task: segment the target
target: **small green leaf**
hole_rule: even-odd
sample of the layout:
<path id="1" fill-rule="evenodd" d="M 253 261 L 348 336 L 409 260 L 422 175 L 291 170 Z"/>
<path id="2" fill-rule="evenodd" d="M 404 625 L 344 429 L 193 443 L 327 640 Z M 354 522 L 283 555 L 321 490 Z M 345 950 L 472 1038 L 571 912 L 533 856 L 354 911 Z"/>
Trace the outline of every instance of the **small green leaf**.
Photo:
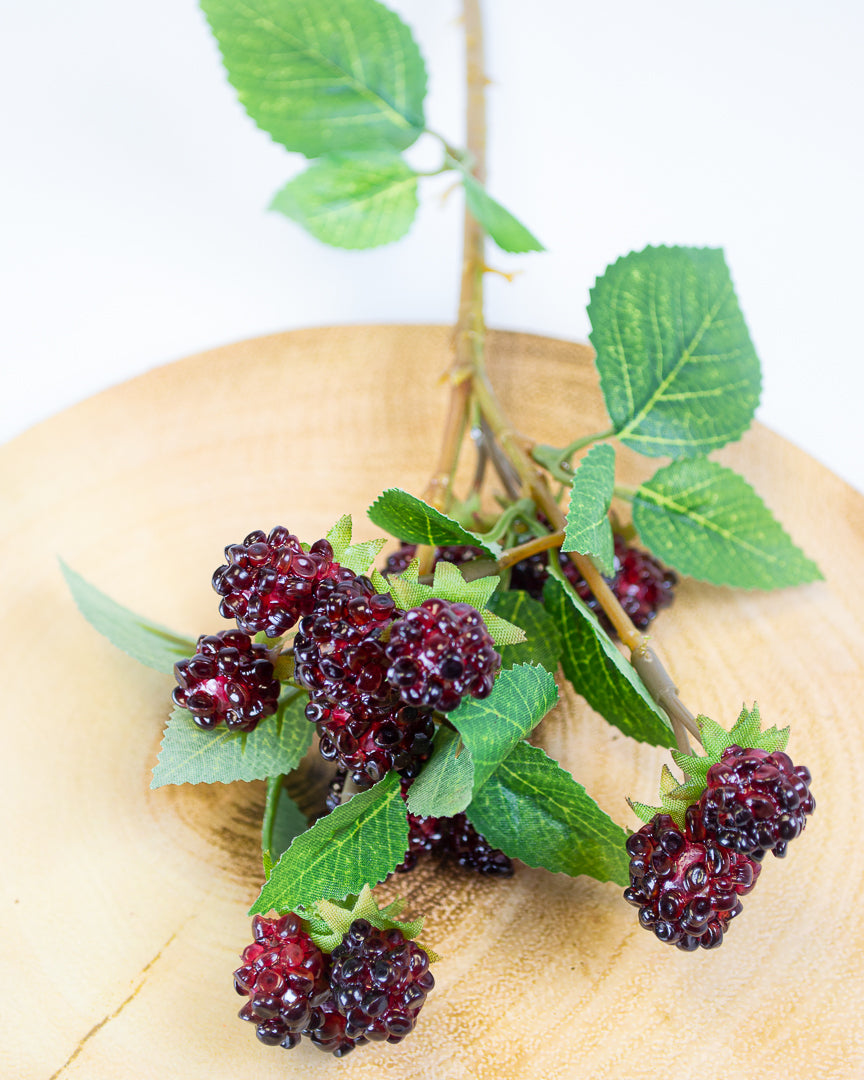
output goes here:
<path id="1" fill-rule="evenodd" d="M 817 566 L 798 548 L 752 488 L 739 474 L 703 457 L 670 463 L 638 488 L 633 503 L 633 522 L 643 542 L 662 560 L 680 572 L 717 585 L 765 589 L 785 587 L 822 579 Z"/>
<path id="2" fill-rule="evenodd" d="M 432 755 L 409 789 L 407 805 L 410 812 L 421 817 L 451 817 L 464 811 L 471 801 L 474 777 L 474 768 L 471 754 L 457 733 L 442 725 L 436 733 Z"/>
<path id="3" fill-rule="evenodd" d="M 456 603 L 461 602 L 468 603 L 479 611 L 486 607 L 500 580 L 498 576 L 488 576 L 466 581 L 459 567 L 449 562 L 441 561 L 435 564 L 431 595 Z"/>
<path id="4" fill-rule="evenodd" d="M 520 665 L 500 673 L 490 695 L 484 699 L 465 698 L 455 711 L 449 714 L 449 720 L 460 734 L 472 757 L 474 768 L 474 796 L 517 744 L 532 730 L 557 702 L 558 692 L 553 675 L 540 666 Z"/>
<path id="5" fill-rule="evenodd" d="M 588 309 L 601 387 L 611 419 L 622 442 L 645 455 L 680 457 L 708 452 L 740 437 L 750 424 L 760 395 L 760 366 L 736 298 L 728 269 L 721 250 L 675 247 L 650 247 L 617 260 L 596 282 Z"/>
<path id="6" fill-rule="evenodd" d="M 628 884 L 628 858 L 625 848 L 628 833 L 610 819 L 572 776 L 537 747 L 520 741 L 483 786 L 468 808 L 467 816 L 476 829 L 495 847 L 533 867 L 541 866 L 553 872 L 572 875 L 587 874 L 601 881 L 613 881 L 621 885 Z"/>
<path id="7" fill-rule="evenodd" d="M 311 938 L 321 950 L 329 954 L 340 944 L 355 920 L 364 919 L 377 928 L 383 930 L 398 929 L 406 940 L 415 940 L 422 930 L 424 918 L 411 921 L 398 921 L 394 917 L 405 903 L 400 899 L 380 909 L 370 888 L 365 884 L 358 897 L 349 897 L 341 903 L 328 900 L 317 901 L 308 912 L 304 911 Z M 424 946 L 431 961 L 439 958 Z"/>
<path id="8" fill-rule="evenodd" d="M 167 724 L 150 786 L 154 789 L 168 784 L 229 783 L 237 780 L 251 781 L 289 773 L 297 766 L 311 744 L 315 726 L 306 719 L 304 711 L 308 699 L 304 693 L 281 701 L 277 713 L 262 720 L 251 733 L 233 733 L 222 727 L 209 731 L 198 728 L 188 711 L 181 709 L 174 710 Z"/>
<path id="9" fill-rule="evenodd" d="M 141 663 L 164 673 L 172 673 L 174 665 L 180 659 L 191 657 L 196 651 L 196 642 L 178 635 L 157 624 L 151 623 L 117 603 L 59 560 L 61 569 L 78 609 L 87 621 L 117 647 Z"/>
<path id="10" fill-rule="evenodd" d="M 385 879 L 404 858 L 408 845 L 408 822 L 400 790 L 400 776 L 394 771 L 367 791 L 360 792 L 317 821 L 314 825 L 295 839 L 270 874 L 249 914 L 265 914 L 272 909 L 282 913 L 323 900 L 340 900 L 352 894 L 359 894 L 364 885 L 373 885 Z"/>
<path id="11" fill-rule="evenodd" d="M 397 153 L 380 151 L 366 154 L 335 154 L 320 158 L 282 188 L 273 198 L 270 208 L 295 221 L 321 242 L 345 249 L 369 249 L 395 242 L 409 232 L 417 210 L 417 175 Z"/>
<path id="12" fill-rule="evenodd" d="M 342 516 L 326 534 L 326 538 L 332 547 L 334 561 L 341 563 L 345 553 L 351 544 L 353 529 L 352 515 L 347 514 Z"/>
<path id="13" fill-rule="evenodd" d="M 488 194 L 487 190 L 466 169 L 460 169 L 462 181 L 464 185 L 466 201 L 469 211 L 483 229 L 503 251 L 510 253 L 522 253 L 545 250 L 544 246 L 526 227 L 498 202 Z"/>
<path id="14" fill-rule="evenodd" d="M 544 606 L 556 622 L 563 639 L 562 666 L 565 675 L 579 694 L 609 722 L 631 737 L 656 745 L 670 747 L 675 745 L 674 735 L 665 715 L 653 701 L 632 666 L 628 663 L 603 630 L 591 612 L 556 580 L 550 578 L 544 587 Z"/>
<path id="15" fill-rule="evenodd" d="M 252 120 L 288 149 L 316 158 L 324 154 L 387 148 L 401 150 L 411 145 L 424 130 L 423 101 L 427 87 L 423 60 L 407 26 L 390 9 L 373 0 L 203 0 L 201 5 L 218 42 L 229 79 Z"/>
<path id="16" fill-rule="evenodd" d="M 494 613 L 505 618 L 523 629 L 527 639 L 519 643 L 503 645 L 498 649 L 502 657 L 502 667 L 506 669 L 520 663 L 536 663 L 554 674 L 557 670 L 562 650 L 562 641 L 555 622 L 542 605 L 533 599 L 525 592 L 516 589 L 493 594 L 489 606 Z"/>
<path id="17" fill-rule="evenodd" d="M 385 538 L 352 544 L 353 525 L 351 515 L 344 515 L 328 532 L 326 538 L 332 547 L 334 561 L 357 574 L 367 574 L 378 555 L 387 542 Z"/>
<path id="18" fill-rule="evenodd" d="M 609 514 L 615 479 L 615 451 L 609 444 L 601 444 L 593 447 L 580 463 L 573 478 L 567 518 L 565 540 L 561 550 L 568 552 L 573 551 L 594 557 L 601 571 L 609 577 L 614 573 L 614 544 Z"/>
<path id="19" fill-rule="evenodd" d="M 407 543 L 438 546 L 459 545 L 476 546 L 491 558 L 497 559 L 503 551 L 499 544 L 483 540 L 482 536 L 469 531 L 455 521 L 411 494 L 400 489 L 391 488 L 384 491 L 369 509 L 368 515 L 372 522 Z"/>

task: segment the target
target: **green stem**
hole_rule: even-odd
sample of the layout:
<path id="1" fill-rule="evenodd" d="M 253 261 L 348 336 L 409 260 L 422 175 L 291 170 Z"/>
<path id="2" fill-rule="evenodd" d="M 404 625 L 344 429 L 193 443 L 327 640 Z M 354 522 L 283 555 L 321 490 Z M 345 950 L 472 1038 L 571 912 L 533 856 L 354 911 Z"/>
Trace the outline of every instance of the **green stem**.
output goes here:
<path id="1" fill-rule="evenodd" d="M 273 834 L 279 801 L 283 788 L 284 776 L 281 774 L 267 779 L 267 792 L 264 815 L 262 825 L 262 849 L 265 871 L 265 875 L 269 877 L 269 870 L 273 864 L 272 852 L 273 848 Z"/>
<path id="2" fill-rule="evenodd" d="M 615 484 L 613 493 L 616 497 L 629 502 L 633 502 L 639 489 L 625 485 Z"/>

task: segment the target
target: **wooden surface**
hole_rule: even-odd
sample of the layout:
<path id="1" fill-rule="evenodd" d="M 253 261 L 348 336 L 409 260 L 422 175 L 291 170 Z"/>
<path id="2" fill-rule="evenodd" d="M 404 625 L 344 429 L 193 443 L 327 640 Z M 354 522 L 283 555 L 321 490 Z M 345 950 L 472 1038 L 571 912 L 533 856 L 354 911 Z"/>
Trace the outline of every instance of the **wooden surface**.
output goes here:
<path id="1" fill-rule="evenodd" d="M 785 861 L 771 859 L 719 952 L 684 955 L 641 931 L 616 887 L 522 868 L 511 882 L 488 882 L 427 866 L 396 882 L 414 913 L 428 913 L 425 936 L 444 959 L 434 967 L 437 983 L 414 1034 L 400 1046 L 368 1046 L 339 1062 L 306 1045 L 289 1053 L 262 1047 L 236 1013 L 230 974 L 250 933 L 246 911 L 260 884 L 258 836 L 263 784 L 148 789 L 172 681 L 120 654 L 80 619 L 61 580 L 57 555 L 121 603 L 192 636 L 222 628 L 208 580 L 226 543 L 280 522 L 312 540 L 344 512 L 353 512 L 362 536 L 375 535 L 363 512 L 380 489 L 395 484 L 420 492 L 434 460 L 446 399 L 437 381 L 448 360 L 448 331 L 434 327 L 363 327 L 294 332 L 234 345 L 176 363 L 108 391 L 29 431 L 0 451 L 4 645 L 2 951 L 3 1029 L 0 1075 L 16 1080 L 223 1080 L 329 1076 L 479 1080 L 497 1078 L 786 1077 L 836 1078 L 864 1075 L 862 984 L 862 688 L 864 499 L 790 444 L 758 427 L 718 457 L 743 471 L 826 575 L 826 582 L 766 596 L 683 583 L 674 609 L 657 622 L 654 640 L 690 707 L 730 725 L 744 701 L 759 700 L 766 722 L 793 726 L 791 754 L 813 770 L 817 812 Z M 606 426 L 588 349 L 528 336 L 496 334 L 491 339 L 490 373 L 523 430 L 551 444 Z M 566 689 L 561 706 L 544 725 L 542 740 L 620 823 L 635 825 L 623 797 L 652 800 L 664 755 L 620 736 Z M 653 471 L 651 463 L 623 453 L 623 481 L 632 483 Z"/>

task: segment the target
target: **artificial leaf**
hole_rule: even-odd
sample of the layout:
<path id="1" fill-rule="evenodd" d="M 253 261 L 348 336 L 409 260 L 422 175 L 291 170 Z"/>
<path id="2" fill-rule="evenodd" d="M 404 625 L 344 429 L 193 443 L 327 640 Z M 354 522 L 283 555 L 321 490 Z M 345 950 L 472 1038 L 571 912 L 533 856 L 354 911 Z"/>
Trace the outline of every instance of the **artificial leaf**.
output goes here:
<path id="1" fill-rule="evenodd" d="M 307 819 L 294 801 L 284 790 L 282 775 L 277 775 L 268 779 L 266 804 L 262 828 L 262 850 L 269 865 L 267 873 L 273 864 L 290 845 L 294 838 L 305 830 L 308 825 Z"/>
<path id="2" fill-rule="evenodd" d="M 387 6 L 372 0 L 200 0 L 218 43 L 229 78 L 249 116 L 278 142 L 311 158 L 325 154 L 390 148 L 398 151 L 411 145 L 424 130 L 423 100 L 427 86 L 423 60 L 407 26 Z"/>
<path id="3" fill-rule="evenodd" d="M 191 657 L 196 651 L 195 642 L 147 620 L 128 610 L 86 581 L 83 577 L 59 560 L 61 569 L 78 609 L 87 621 L 117 647 L 138 661 L 161 672 L 171 673 L 177 660 Z"/>
<path id="4" fill-rule="evenodd" d="M 554 674 L 557 670 L 562 650 L 561 636 L 554 620 L 540 603 L 530 597 L 526 592 L 518 590 L 508 590 L 493 594 L 489 605 L 493 613 L 522 628 L 526 639 L 518 643 L 502 645 L 498 649 L 502 657 L 502 666 L 505 670 L 519 663 L 536 663 Z"/>
<path id="5" fill-rule="evenodd" d="M 713 584 L 765 589 L 795 585 L 821 579 L 819 568 L 796 546 L 753 489 L 737 472 L 702 457 L 670 463 L 639 487 L 633 500 L 633 522 L 643 542 L 662 560 L 682 573 Z"/>
<path id="6" fill-rule="evenodd" d="M 721 250 L 677 247 L 650 247 L 619 259 L 595 282 L 588 310 L 602 392 L 619 439 L 645 455 L 679 457 L 706 453 L 740 437 L 750 424 L 760 395 L 760 366 L 734 292 L 730 275 Z"/>
<path id="7" fill-rule="evenodd" d="M 400 790 L 400 777 L 394 770 L 370 789 L 358 793 L 326 815 L 294 840 L 272 871 L 249 914 L 264 914 L 272 909 L 282 913 L 295 910 L 300 905 L 307 907 L 320 900 L 340 900 L 352 894 L 359 894 L 363 886 L 376 884 L 388 876 L 403 859 L 408 847 L 408 822 Z"/>
<path id="8" fill-rule="evenodd" d="M 520 741 L 475 796 L 467 811 L 469 820 L 491 845 L 531 866 L 572 875 L 587 874 L 601 881 L 613 881 L 621 885 L 628 884 L 628 858 L 625 848 L 628 833 L 610 819 L 574 778 L 538 748 Z"/>
<path id="9" fill-rule="evenodd" d="M 464 811 L 471 801 L 474 779 L 474 767 L 471 753 L 457 733 L 442 725 L 438 728 L 431 757 L 409 788 L 407 804 L 409 812 L 418 816 L 451 817 Z"/>
<path id="10" fill-rule="evenodd" d="M 250 733 L 231 732 L 223 726 L 207 731 L 197 727 L 190 712 L 183 709 L 174 709 L 165 729 L 158 760 L 150 786 L 154 789 L 169 784 L 228 783 L 238 780 L 249 781 L 287 774 L 297 766 L 311 744 L 315 726 L 306 719 L 304 710 L 308 700 L 305 693 L 281 700 L 277 713 L 264 719 Z"/>
<path id="11" fill-rule="evenodd" d="M 561 663 L 564 673 L 576 691 L 609 722 L 631 737 L 656 745 L 671 747 L 675 742 L 671 727 L 665 715 L 653 701 L 638 675 L 602 629 L 594 616 L 573 593 L 551 577 L 544 587 L 544 606 L 556 622 L 563 639 Z"/>
<path id="12" fill-rule="evenodd" d="M 553 675 L 540 666 L 523 664 L 502 672 L 497 679 L 490 695 L 483 699 L 465 698 L 456 710 L 447 717 L 460 734 L 472 757 L 474 774 L 473 789 L 475 795 L 510 753 L 518 742 L 532 730 L 557 702 L 558 692 Z"/>
<path id="13" fill-rule="evenodd" d="M 357 574 L 367 573 L 387 541 L 383 538 L 352 544 L 353 525 L 351 515 L 344 515 L 328 532 L 326 538 L 332 547 L 334 561 Z"/>
<path id="14" fill-rule="evenodd" d="M 565 540 L 561 550 L 593 556 L 602 572 L 610 577 L 614 572 L 614 544 L 609 514 L 615 479 L 615 451 L 609 444 L 601 444 L 593 447 L 581 461 L 573 477 L 566 525 Z"/>
<path id="15" fill-rule="evenodd" d="M 530 230 L 489 194 L 485 187 L 465 169 L 460 169 L 461 175 L 464 186 L 467 206 L 471 214 L 482 228 L 503 251 L 510 253 L 522 253 L 545 250 L 543 246 Z"/>
<path id="16" fill-rule="evenodd" d="M 273 198 L 270 208 L 294 220 L 320 241 L 344 249 L 369 249 L 397 241 L 409 231 L 417 209 L 417 175 L 396 152 L 379 151 L 366 154 L 335 154 L 320 158 L 282 188 Z"/>
<path id="17" fill-rule="evenodd" d="M 465 545 L 478 547 L 490 558 L 497 559 L 502 551 L 500 545 L 466 529 L 460 524 L 418 498 L 398 488 L 391 488 L 384 491 L 368 510 L 368 516 L 374 523 L 399 539 L 408 543 L 438 546 Z"/>

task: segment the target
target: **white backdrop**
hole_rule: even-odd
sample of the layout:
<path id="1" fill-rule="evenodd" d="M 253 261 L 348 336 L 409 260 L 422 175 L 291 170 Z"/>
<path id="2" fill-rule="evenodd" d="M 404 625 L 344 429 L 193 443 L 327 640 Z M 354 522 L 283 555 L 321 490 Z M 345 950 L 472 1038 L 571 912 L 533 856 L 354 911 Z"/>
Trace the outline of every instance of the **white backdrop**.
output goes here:
<path id="1" fill-rule="evenodd" d="M 513 284 L 489 278 L 488 323 L 579 340 L 588 334 L 585 307 L 593 278 L 619 255 L 650 243 L 723 246 L 763 365 L 764 387 L 759 417 L 864 490 L 862 336 L 862 134 L 864 14 L 860 0 L 727 0 L 722 3 L 558 0 L 486 0 L 490 86 L 490 190 L 538 234 L 549 252 L 522 257 L 493 254 L 496 267 L 524 270 Z M 193 0 L 151 0 L 145 5 L 106 0 L 50 0 L 28 5 L 4 2 L 3 124 L 2 273 L 4 375 L 0 440 L 113 383 L 191 352 L 280 329 L 338 323 L 453 321 L 458 283 L 461 200 L 457 193 L 442 203 L 448 177 L 427 180 L 420 216 L 406 241 L 373 253 L 347 253 L 324 247 L 266 207 L 274 192 L 304 164 L 253 126 L 226 82 L 214 42 Z M 430 72 L 427 123 L 459 143 L 462 138 L 462 49 L 457 0 L 390 0 L 414 30 Z M 437 166 L 437 149 L 420 143 L 411 155 L 420 164 Z"/>

